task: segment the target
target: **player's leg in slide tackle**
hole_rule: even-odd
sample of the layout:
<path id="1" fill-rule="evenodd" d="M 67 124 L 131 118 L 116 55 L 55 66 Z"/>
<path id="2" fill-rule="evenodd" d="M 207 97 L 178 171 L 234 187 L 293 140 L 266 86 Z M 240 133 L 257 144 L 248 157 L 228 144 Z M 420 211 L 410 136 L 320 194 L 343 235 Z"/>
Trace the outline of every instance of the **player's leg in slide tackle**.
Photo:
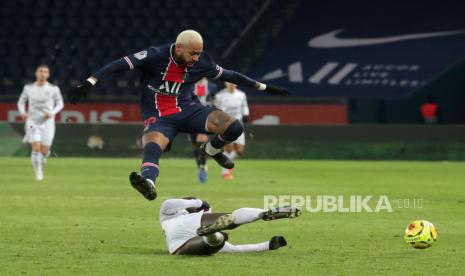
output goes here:
<path id="1" fill-rule="evenodd" d="M 234 163 L 228 156 L 224 154 L 222 148 L 227 144 L 235 140 L 242 134 L 244 129 L 242 123 L 233 117 L 222 111 L 211 107 L 205 107 L 200 105 L 191 111 L 192 115 L 184 125 L 175 125 L 172 121 L 167 122 L 160 119 L 155 120 L 153 124 L 149 124 L 147 130 L 142 138 L 144 150 L 144 155 L 141 167 L 141 175 L 133 171 L 130 175 L 130 181 L 132 186 L 142 194 L 147 200 L 154 200 L 157 195 L 155 188 L 155 181 L 159 173 L 159 158 L 177 134 L 177 127 L 182 127 L 187 133 L 215 133 L 216 135 L 208 142 L 201 145 L 201 149 L 202 153 L 213 158 L 219 165 L 230 170 L 234 167 Z M 180 116 L 191 116 L 188 114 L 186 115 L 180 114 Z"/>
<path id="2" fill-rule="evenodd" d="M 255 208 L 241 208 L 236 210 L 231 213 L 206 213 L 202 215 L 201 226 L 197 231 L 198 236 L 191 239 L 176 251 L 175 254 L 184 255 L 210 255 L 219 252 L 225 253 L 246 252 L 252 252 L 274 250 L 287 245 L 286 240 L 281 236 L 274 236 L 268 241 L 256 244 L 234 245 L 228 242 L 229 235 L 222 231 L 234 229 L 240 225 L 253 222 L 261 219 L 267 221 L 277 219 L 298 217 L 301 213 L 301 209 L 297 207 L 287 206 L 267 210 Z"/>

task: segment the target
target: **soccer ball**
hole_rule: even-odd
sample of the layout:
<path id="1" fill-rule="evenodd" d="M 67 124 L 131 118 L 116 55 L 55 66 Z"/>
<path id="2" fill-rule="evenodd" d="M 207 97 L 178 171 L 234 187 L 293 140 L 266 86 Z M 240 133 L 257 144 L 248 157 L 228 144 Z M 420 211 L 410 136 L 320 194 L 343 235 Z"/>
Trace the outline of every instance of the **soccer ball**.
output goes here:
<path id="1" fill-rule="evenodd" d="M 422 249 L 427 248 L 434 244 L 438 236 L 438 232 L 433 224 L 428 221 L 424 220 L 416 220 L 409 224 L 406 229 L 404 237 L 405 241 L 413 247 L 418 249 Z"/>

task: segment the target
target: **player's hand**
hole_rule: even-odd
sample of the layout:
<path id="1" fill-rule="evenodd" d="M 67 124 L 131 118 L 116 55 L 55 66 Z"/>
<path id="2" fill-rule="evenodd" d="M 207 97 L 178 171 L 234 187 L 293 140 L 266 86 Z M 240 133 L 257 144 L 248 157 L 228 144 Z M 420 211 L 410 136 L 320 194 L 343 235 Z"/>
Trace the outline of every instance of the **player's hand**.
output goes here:
<path id="1" fill-rule="evenodd" d="M 75 104 L 81 100 L 82 99 L 86 99 L 88 92 L 92 87 L 93 85 L 87 80 L 79 84 L 70 91 L 68 95 L 68 99 L 71 104 Z"/>
<path id="2" fill-rule="evenodd" d="M 266 92 L 271 95 L 289 95 L 292 93 L 286 88 L 278 86 L 270 85 L 267 84 L 266 87 L 265 92 Z"/>
<path id="3" fill-rule="evenodd" d="M 202 199 L 202 204 L 199 208 L 199 211 L 202 210 L 206 211 L 210 209 L 210 205 L 209 204 L 207 201 L 203 201 Z"/>
<path id="4" fill-rule="evenodd" d="M 22 114 L 20 114 L 21 119 L 24 121 L 28 118 L 28 115 L 24 113 Z"/>
<path id="5" fill-rule="evenodd" d="M 52 116 L 53 115 L 49 112 L 45 112 L 44 118 L 45 116 L 46 119 L 50 119 Z"/>

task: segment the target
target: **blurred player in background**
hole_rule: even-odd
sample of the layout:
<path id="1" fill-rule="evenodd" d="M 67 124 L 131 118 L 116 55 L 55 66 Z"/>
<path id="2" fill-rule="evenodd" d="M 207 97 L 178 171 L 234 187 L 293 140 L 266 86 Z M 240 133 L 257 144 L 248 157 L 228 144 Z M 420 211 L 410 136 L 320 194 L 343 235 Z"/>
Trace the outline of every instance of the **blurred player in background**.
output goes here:
<path id="1" fill-rule="evenodd" d="M 190 134 L 190 140 L 192 144 L 194 155 L 197 165 L 199 171 L 198 174 L 198 178 L 200 183 L 207 183 L 207 172 L 208 168 L 206 164 L 206 155 L 202 154 L 200 146 L 203 144 L 208 142 L 208 135 L 203 133 L 199 133 L 195 134 Z M 212 104 L 213 95 L 217 92 L 217 85 L 206 78 L 203 78 L 196 83 L 193 91 L 194 97 L 198 97 L 202 105 L 207 106 L 211 106 Z"/>
<path id="2" fill-rule="evenodd" d="M 214 102 L 215 106 L 224 111 L 238 120 L 246 123 L 248 119 L 249 115 L 249 111 L 246 94 L 243 91 L 239 90 L 235 84 L 227 82 L 225 82 L 225 89 L 218 92 L 215 96 Z M 229 144 L 225 145 L 224 152 L 228 155 L 230 159 L 234 161 L 238 155 L 241 156 L 243 155 L 245 148 L 245 133 L 243 132 L 236 140 Z M 233 169 L 222 168 L 222 175 L 224 179 L 229 180 L 233 179 L 232 173 Z"/>
<path id="3" fill-rule="evenodd" d="M 255 244 L 234 245 L 228 242 L 228 234 L 222 231 L 233 229 L 243 224 L 254 222 L 258 220 L 264 220 L 266 221 L 285 218 L 293 218 L 300 215 L 301 211 L 299 207 L 285 206 L 268 210 L 256 208 L 241 208 L 236 210 L 231 213 L 211 213 L 209 202 L 191 197 L 180 199 L 168 199 L 163 202 L 160 209 L 160 221 L 165 237 L 169 253 L 179 255 L 210 255 L 217 252 L 224 253 L 238 253 L 274 250 L 287 245 L 286 240 L 281 236 L 274 236 L 268 241 Z"/>
<path id="4" fill-rule="evenodd" d="M 220 110 L 202 105 L 198 99 L 191 96 L 196 82 L 205 77 L 227 81 L 273 95 L 287 95 L 291 93 L 285 88 L 261 83 L 235 71 L 222 68 L 203 50 L 203 38 L 199 33 L 193 30 L 185 30 L 177 36 L 175 43 L 154 47 L 124 57 L 107 64 L 69 92 L 69 101 L 74 104 L 87 96 L 89 90 L 100 81 L 110 76 L 114 73 L 137 69 L 141 70 L 143 77 L 143 91 L 140 102 L 141 113 L 144 121 L 144 128 L 142 137 L 144 152 L 140 173 L 131 172 L 129 178 L 131 185 L 148 200 L 154 200 L 157 196 L 155 182 L 159 174 L 159 160 L 163 152 L 169 150 L 171 144 L 178 132 L 189 133 L 210 133 L 215 134 L 209 142 L 202 144 L 201 149 L 202 153 L 213 158 L 221 166 L 227 168 L 234 168 L 234 162 L 224 154 L 222 148 L 227 144 L 237 139 L 243 133 L 243 127 L 240 121 Z"/>
<path id="5" fill-rule="evenodd" d="M 31 154 L 31 158 L 36 180 L 42 181 L 44 177 L 43 172 L 43 165 L 50 154 L 50 150 L 55 134 L 55 115 L 63 109 L 64 105 L 59 87 L 47 82 L 50 74 L 48 65 L 43 64 L 38 66 L 35 73 L 36 81 L 33 83 L 25 85 L 18 102 L 18 109 L 23 120 L 25 120 L 25 133 L 24 142 L 30 143 L 32 148 Z M 26 112 L 26 101 L 28 104 L 28 109 Z"/>
<path id="6" fill-rule="evenodd" d="M 421 119 L 423 123 L 428 124 L 438 124 L 439 122 L 438 109 L 438 104 L 435 99 L 436 98 L 432 95 L 428 95 L 427 98 L 427 102 L 421 105 L 420 109 Z"/>

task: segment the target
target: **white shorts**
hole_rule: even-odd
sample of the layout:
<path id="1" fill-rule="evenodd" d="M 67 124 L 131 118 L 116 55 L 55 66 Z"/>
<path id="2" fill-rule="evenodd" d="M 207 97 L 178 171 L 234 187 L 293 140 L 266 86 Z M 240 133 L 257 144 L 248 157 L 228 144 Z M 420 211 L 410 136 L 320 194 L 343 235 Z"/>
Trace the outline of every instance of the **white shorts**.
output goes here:
<path id="1" fill-rule="evenodd" d="M 27 119 L 25 126 L 25 136 L 22 142 L 29 143 L 40 142 L 46 146 L 51 146 L 54 138 L 55 132 L 55 124 L 53 120 L 48 120 L 44 123 L 40 124 L 35 123 Z"/>
<path id="2" fill-rule="evenodd" d="M 177 249 L 183 245 L 192 238 L 197 236 L 196 230 L 201 226 L 201 219 L 204 212 L 202 211 L 196 213 L 192 213 L 175 217 L 174 218 L 165 220 L 162 224 L 162 227 L 165 235 L 166 241 L 168 247 L 169 253 L 173 254 Z"/>
<path id="3" fill-rule="evenodd" d="M 245 147 L 245 132 L 243 132 L 236 140 L 231 143 L 235 144 L 244 145 Z"/>

